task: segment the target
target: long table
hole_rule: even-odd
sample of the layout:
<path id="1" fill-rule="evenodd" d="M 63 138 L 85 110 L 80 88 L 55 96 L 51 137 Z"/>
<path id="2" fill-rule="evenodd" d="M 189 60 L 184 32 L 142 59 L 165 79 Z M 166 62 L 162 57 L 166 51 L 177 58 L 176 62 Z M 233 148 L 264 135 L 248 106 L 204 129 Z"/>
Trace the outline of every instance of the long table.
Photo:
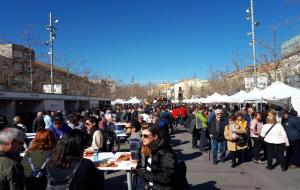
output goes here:
<path id="1" fill-rule="evenodd" d="M 116 171 L 121 170 L 126 172 L 127 178 L 127 182 L 128 190 L 132 190 L 132 176 L 131 169 L 137 167 L 137 162 L 135 161 L 130 160 L 128 161 L 124 161 L 116 162 L 117 166 L 109 167 L 102 167 L 98 166 L 96 167 L 100 170 L 105 170 Z M 115 161 L 123 154 L 130 154 L 130 152 L 118 152 L 114 155 L 113 153 L 109 152 L 100 152 L 102 153 L 98 153 L 98 159 L 97 157 L 95 161 L 94 158 L 94 156 L 90 156 L 84 157 L 91 160 L 97 165 L 102 162 L 106 162 Z"/>

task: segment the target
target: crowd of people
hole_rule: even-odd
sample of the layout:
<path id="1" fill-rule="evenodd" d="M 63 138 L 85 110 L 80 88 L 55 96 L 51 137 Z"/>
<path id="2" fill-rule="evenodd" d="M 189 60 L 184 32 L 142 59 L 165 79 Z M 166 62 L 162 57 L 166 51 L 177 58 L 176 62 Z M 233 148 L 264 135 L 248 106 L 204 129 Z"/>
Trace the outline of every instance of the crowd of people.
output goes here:
<path id="1" fill-rule="evenodd" d="M 208 106 L 202 105 L 192 107 L 191 111 L 188 118 L 185 123 L 192 134 L 192 146 L 194 149 L 198 148 L 204 153 L 208 152 L 205 147 L 211 151 L 213 164 L 218 164 L 219 161 L 224 163 L 229 156 L 232 161 L 231 167 L 235 167 L 239 165 L 244 161 L 252 161 L 258 164 L 263 164 L 267 161 L 266 169 L 270 170 L 274 169 L 277 165 L 281 165 L 281 170 L 285 171 L 289 168 L 296 168 L 300 167 L 300 119 L 297 115 L 297 111 L 291 110 L 290 112 L 282 110 L 278 111 L 271 109 L 265 109 L 264 112 L 257 112 L 252 106 L 230 109 L 225 106 L 213 107 L 210 112 Z M 225 151 L 228 150 L 229 154 L 227 156 Z M 276 162 L 272 163 L 275 156 Z M 196 145 L 199 138 L 199 146 Z M 218 158 L 218 153 L 220 154 Z"/>
<path id="2" fill-rule="evenodd" d="M 172 147 L 171 135 L 178 126 L 185 126 L 191 134 L 192 148 L 206 154 L 212 155 L 212 161 L 213 165 L 231 160 L 231 167 L 236 167 L 246 161 L 252 161 L 257 164 L 266 164 L 266 168 L 271 170 L 280 164 L 282 171 L 300 166 L 300 120 L 295 111 L 276 111 L 267 108 L 262 112 L 257 112 L 254 107 L 246 105 L 240 109 L 236 106 L 231 108 L 225 105 L 209 107 L 203 104 L 175 105 L 162 104 L 149 106 L 139 105 L 120 105 L 102 110 L 96 109 L 92 111 L 88 109 L 67 114 L 60 111 L 38 112 L 33 121 L 22 121 L 22 117 L 18 115 L 13 119 L 11 127 L 5 116 L 0 116 L 0 166 L 3 170 L 0 175 L 0 189 L 55 189 L 54 187 L 77 189 L 105 189 L 104 171 L 99 171 L 91 160 L 84 158 L 84 151 L 89 148 L 103 152 L 113 151 L 116 138 L 114 131 L 116 127 L 115 123 L 120 122 L 125 123 L 125 131 L 129 139 L 137 139 L 141 144 L 137 168 L 133 168 L 131 172 L 135 174 L 135 189 L 156 189 L 183 190 L 189 188 L 185 176 L 186 170 L 184 162 L 178 160 Z M 24 134 L 29 131 L 37 133 L 31 142 Z M 24 123 L 32 123 L 32 126 L 24 125 Z M 272 162 L 275 155 L 276 163 Z M 21 152 L 26 153 L 21 157 Z"/>

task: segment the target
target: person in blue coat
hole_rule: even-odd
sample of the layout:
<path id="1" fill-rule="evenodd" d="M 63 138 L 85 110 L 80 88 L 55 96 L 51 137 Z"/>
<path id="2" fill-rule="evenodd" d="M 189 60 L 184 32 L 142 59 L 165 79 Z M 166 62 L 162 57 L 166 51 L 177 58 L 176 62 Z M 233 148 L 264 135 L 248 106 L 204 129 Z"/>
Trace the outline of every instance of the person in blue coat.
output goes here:
<path id="1" fill-rule="evenodd" d="M 64 135 L 66 133 L 70 131 L 71 130 L 71 126 L 70 128 L 65 122 L 64 123 L 62 117 L 58 116 L 56 116 L 53 118 L 53 122 L 48 129 L 49 130 L 53 132 L 54 133 L 57 140 L 61 139 Z"/>

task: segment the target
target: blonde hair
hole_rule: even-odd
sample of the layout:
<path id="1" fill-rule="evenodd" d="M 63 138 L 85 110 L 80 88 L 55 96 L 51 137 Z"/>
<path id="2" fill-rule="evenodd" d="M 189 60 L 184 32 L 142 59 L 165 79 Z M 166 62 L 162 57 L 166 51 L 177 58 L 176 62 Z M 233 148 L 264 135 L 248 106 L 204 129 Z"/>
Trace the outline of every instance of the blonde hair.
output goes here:
<path id="1" fill-rule="evenodd" d="M 141 152 L 141 154 L 143 154 L 147 157 L 149 157 L 151 155 L 151 151 L 148 145 L 144 146 L 146 145 L 142 145 Z"/>
<path id="2" fill-rule="evenodd" d="M 272 110 L 273 111 L 269 111 L 268 114 L 269 117 L 269 113 L 270 114 L 272 115 L 272 119 L 271 119 L 268 117 L 267 117 L 267 123 L 268 123 L 272 124 L 277 123 L 276 114 L 277 116 L 276 111 Z"/>

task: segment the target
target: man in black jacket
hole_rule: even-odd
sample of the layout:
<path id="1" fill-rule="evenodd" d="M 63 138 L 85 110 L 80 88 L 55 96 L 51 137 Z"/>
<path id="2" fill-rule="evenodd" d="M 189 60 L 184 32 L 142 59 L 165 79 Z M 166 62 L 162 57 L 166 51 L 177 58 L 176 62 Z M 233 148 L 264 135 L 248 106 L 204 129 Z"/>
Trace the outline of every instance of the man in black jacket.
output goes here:
<path id="1" fill-rule="evenodd" d="M 19 162 L 20 154 L 22 150 L 22 146 L 24 143 L 25 134 L 20 130 L 15 128 L 6 128 L 0 131 L 0 166 L 1 170 L 0 175 L 0 189 L 3 190 L 23 190 L 24 188 L 24 180 L 25 180 L 23 168 L 21 164 Z"/>
<path id="2" fill-rule="evenodd" d="M 38 112 L 37 115 L 38 116 L 34 119 L 33 124 L 32 132 L 33 130 L 33 132 L 37 132 L 39 129 L 43 129 L 45 128 L 45 124 L 43 116 L 43 113 L 42 112 Z"/>
<path id="3" fill-rule="evenodd" d="M 221 163 L 225 161 L 226 151 L 226 142 L 227 142 L 224 136 L 224 131 L 225 127 L 227 124 L 226 120 L 222 117 L 222 110 L 220 109 L 216 109 L 215 111 L 216 117 L 217 118 L 213 119 L 208 123 L 209 133 L 211 140 L 211 144 L 213 160 L 213 164 L 217 164 L 217 159 L 218 147 L 221 155 L 220 156 Z"/>

